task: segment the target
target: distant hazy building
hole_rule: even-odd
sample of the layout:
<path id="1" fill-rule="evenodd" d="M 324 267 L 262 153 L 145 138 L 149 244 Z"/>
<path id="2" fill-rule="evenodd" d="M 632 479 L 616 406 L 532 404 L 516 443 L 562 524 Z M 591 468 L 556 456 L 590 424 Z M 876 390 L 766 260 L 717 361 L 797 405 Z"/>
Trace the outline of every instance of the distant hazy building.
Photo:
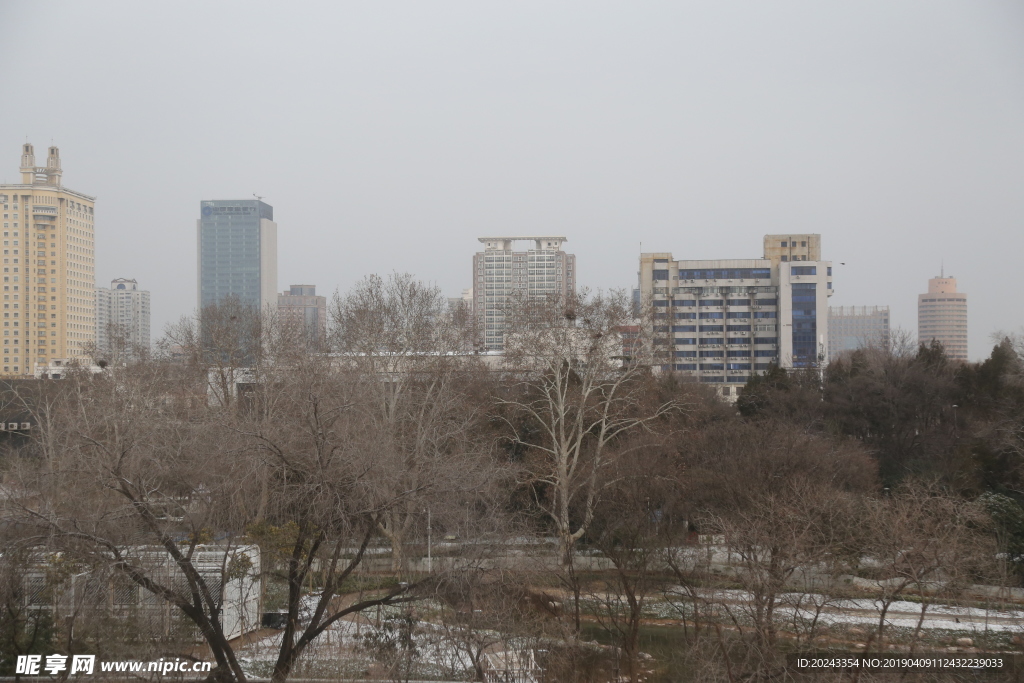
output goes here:
<path id="1" fill-rule="evenodd" d="M 98 288 L 96 304 L 97 318 L 97 348 L 100 353 L 107 356 L 106 360 L 116 352 L 126 353 L 130 356 L 134 356 L 139 352 L 148 352 L 150 345 L 150 323 L 151 319 L 150 302 L 150 292 L 139 289 L 137 280 L 120 278 L 112 281 L 110 288 Z"/>
<path id="2" fill-rule="evenodd" d="M 448 309 L 452 312 L 464 309 L 471 312 L 473 303 L 472 288 L 462 289 L 462 295 L 459 297 L 447 297 Z"/>
<path id="3" fill-rule="evenodd" d="M 59 149 L 54 146 L 48 147 L 46 167 L 36 167 L 33 145 L 26 143 L 22 147 L 20 184 L 0 184 L 0 205 L 3 211 L 3 351 L 0 377 L 34 376 L 34 368 L 72 361 L 86 362 L 88 351 L 96 341 L 96 321 L 94 205 L 95 198 L 63 187 Z"/>
<path id="4" fill-rule="evenodd" d="M 198 263 L 198 309 L 221 302 L 229 296 L 237 297 L 241 303 L 263 309 L 277 306 L 277 225 L 273 220 L 273 207 L 259 200 L 210 200 L 201 202 L 201 216 L 197 223 Z"/>
<path id="5" fill-rule="evenodd" d="M 671 253 L 645 253 L 640 256 L 639 298 L 653 306 L 653 340 L 663 359 L 660 369 L 690 375 L 701 382 L 718 386 L 722 395 L 735 396 L 733 386 L 745 384 L 752 374 L 766 371 L 772 364 L 789 368 L 812 368 L 827 362 L 828 338 L 828 297 L 832 295 L 831 263 L 820 259 L 820 240 L 817 235 L 767 235 L 764 242 L 765 259 L 674 260 Z M 790 243 L 805 244 L 793 253 Z"/>
<path id="6" fill-rule="evenodd" d="M 834 358 L 841 352 L 869 346 L 888 348 L 890 341 L 890 312 L 888 306 L 851 306 L 847 307 L 829 307 L 829 357 Z"/>
<path id="7" fill-rule="evenodd" d="M 530 296 L 560 295 L 565 296 L 575 292 L 576 278 L 576 257 L 561 250 L 566 237 L 485 237 L 478 240 L 484 244 L 484 250 L 473 255 L 473 285 L 472 289 L 473 311 L 482 344 L 487 350 L 502 350 L 505 327 L 503 308 L 511 295 L 519 293 Z M 534 249 L 515 251 L 512 244 L 517 241 L 534 242 Z"/>
<path id="8" fill-rule="evenodd" d="M 308 338 L 319 342 L 326 338 L 326 297 L 316 295 L 315 285 L 291 285 L 289 291 L 278 294 L 278 312 L 282 325 L 301 327 L 306 331 Z"/>
<path id="9" fill-rule="evenodd" d="M 957 280 L 952 277 L 945 277 L 944 272 L 940 276 L 929 280 L 928 293 L 918 295 L 918 338 L 920 343 L 929 344 L 933 339 L 941 342 L 949 359 L 968 360 L 967 295 L 957 291 Z"/>

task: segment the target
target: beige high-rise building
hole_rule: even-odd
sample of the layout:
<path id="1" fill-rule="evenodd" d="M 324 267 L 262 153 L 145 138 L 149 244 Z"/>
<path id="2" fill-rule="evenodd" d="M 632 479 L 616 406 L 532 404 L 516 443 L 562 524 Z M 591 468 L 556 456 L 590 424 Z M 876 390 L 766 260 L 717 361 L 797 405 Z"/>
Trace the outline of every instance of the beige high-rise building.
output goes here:
<path id="1" fill-rule="evenodd" d="M 782 262 L 821 261 L 821 234 L 803 234 L 787 235 L 772 234 L 763 236 L 763 258 L 771 261 L 773 269 Z"/>
<path id="2" fill-rule="evenodd" d="M 929 279 L 928 293 L 918 295 L 918 339 L 920 344 L 929 344 L 933 339 L 941 342 L 949 359 L 968 360 L 967 303 L 967 294 L 957 291 L 956 278 L 944 276 L 944 271 L 939 277 Z"/>
<path id="3" fill-rule="evenodd" d="M 0 205 L 3 209 L 3 351 L 0 377 L 32 376 L 37 366 L 75 361 L 90 362 L 88 352 L 96 342 L 95 313 L 96 303 L 94 233 L 94 197 L 62 187 L 59 151 L 56 146 L 49 147 L 45 167 L 36 167 L 33 145 L 25 143 L 21 152 L 21 184 L 0 184 Z"/>

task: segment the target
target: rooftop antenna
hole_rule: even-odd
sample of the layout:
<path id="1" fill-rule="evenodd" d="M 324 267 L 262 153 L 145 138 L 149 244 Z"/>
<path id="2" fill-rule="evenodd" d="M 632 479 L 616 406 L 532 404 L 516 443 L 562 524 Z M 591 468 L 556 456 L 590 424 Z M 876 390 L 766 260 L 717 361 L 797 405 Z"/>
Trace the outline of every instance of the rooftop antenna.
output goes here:
<path id="1" fill-rule="evenodd" d="M 265 197 L 264 196 L 260 196 L 254 193 L 253 192 L 253 196 L 259 201 L 263 201 L 261 200 Z"/>
<path id="2" fill-rule="evenodd" d="M 944 258 L 941 262 L 940 273 L 940 278 L 944 278 Z"/>

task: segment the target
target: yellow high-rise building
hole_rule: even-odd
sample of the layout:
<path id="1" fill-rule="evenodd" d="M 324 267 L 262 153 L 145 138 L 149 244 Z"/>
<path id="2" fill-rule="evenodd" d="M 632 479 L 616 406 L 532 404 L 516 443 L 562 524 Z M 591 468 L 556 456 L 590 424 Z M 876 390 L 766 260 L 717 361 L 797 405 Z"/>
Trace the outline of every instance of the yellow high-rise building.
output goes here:
<path id="1" fill-rule="evenodd" d="M 3 349 L 0 377 L 31 377 L 36 370 L 52 364 L 87 363 L 96 340 L 95 317 L 96 306 L 94 208 L 95 198 L 62 187 L 59 151 L 54 145 L 48 148 L 46 167 L 36 167 L 33 145 L 26 143 L 21 152 L 21 184 L 0 184 L 0 204 L 3 214 Z"/>

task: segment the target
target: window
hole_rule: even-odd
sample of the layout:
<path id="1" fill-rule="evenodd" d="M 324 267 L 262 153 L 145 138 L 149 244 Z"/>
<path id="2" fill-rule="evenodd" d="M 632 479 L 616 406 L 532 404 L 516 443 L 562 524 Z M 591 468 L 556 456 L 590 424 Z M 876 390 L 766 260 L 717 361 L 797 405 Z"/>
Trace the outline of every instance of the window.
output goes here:
<path id="1" fill-rule="evenodd" d="M 688 363 L 686 364 L 675 364 L 674 369 L 678 371 L 693 371 L 697 370 L 697 363 Z"/>
<path id="2" fill-rule="evenodd" d="M 787 241 L 782 241 L 781 243 L 781 247 L 787 247 Z"/>
<path id="3" fill-rule="evenodd" d="M 801 247 L 806 247 L 807 245 L 806 241 L 801 241 Z"/>
<path id="4" fill-rule="evenodd" d="M 788 262 L 788 256 L 784 255 L 782 256 L 781 257 L 781 261 L 784 262 Z"/>
<path id="5" fill-rule="evenodd" d="M 791 268 L 791 274 L 796 275 L 816 275 L 816 266 L 797 266 Z"/>

